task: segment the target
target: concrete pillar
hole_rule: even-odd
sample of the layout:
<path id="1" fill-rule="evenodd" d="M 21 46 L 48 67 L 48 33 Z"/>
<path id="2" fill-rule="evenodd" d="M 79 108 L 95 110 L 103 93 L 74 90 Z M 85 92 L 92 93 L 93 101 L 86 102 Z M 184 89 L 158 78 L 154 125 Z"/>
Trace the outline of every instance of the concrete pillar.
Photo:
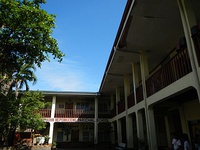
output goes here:
<path id="1" fill-rule="evenodd" d="M 181 107 L 179 107 L 179 111 L 181 123 L 183 133 L 187 133 L 189 135 L 188 131 L 187 122 L 185 116 L 184 109 L 181 105 Z"/>
<path id="2" fill-rule="evenodd" d="M 142 114 L 141 110 L 137 112 L 136 113 L 136 120 L 137 130 L 137 134 L 138 138 L 142 139 L 143 141 L 144 139 L 144 134 L 143 121 Z"/>
<path id="3" fill-rule="evenodd" d="M 51 115 L 51 118 L 54 118 L 55 114 L 56 102 L 56 96 L 53 96 L 52 101 Z"/>
<path id="4" fill-rule="evenodd" d="M 125 101 L 125 105 L 126 117 L 127 115 L 128 111 L 127 113 L 128 107 L 128 102 L 127 98 L 130 93 L 130 76 L 129 75 L 125 75 L 124 80 L 124 94 L 125 98 L 124 96 Z"/>
<path id="5" fill-rule="evenodd" d="M 133 146 L 133 139 L 132 132 L 129 131 L 132 130 L 132 126 L 131 122 L 132 124 L 132 119 L 130 119 L 130 117 L 128 115 L 128 102 L 127 98 L 130 93 L 130 77 L 129 75 L 125 75 L 124 80 L 124 87 L 125 103 L 126 119 L 126 128 L 127 148 L 132 148 Z"/>
<path id="6" fill-rule="evenodd" d="M 95 97 L 95 115 L 94 128 L 94 144 L 98 144 L 98 99 L 99 98 Z"/>
<path id="7" fill-rule="evenodd" d="M 157 145 L 156 130 L 155 121 L 154 112 L 153 108 L 150 107 L 148 110 L 149 119 L 149 123 L 148 123 L 150 127 L 149 129 L 150 133 L 150 135 L 149 133 L 150 137 L 149 141 L 151 144 L 150 145 L 150 149 L 153 150 L 157 150 Z"/>
<path id="8" fill-rule="evenodd" d="M 111 125 L 111 129 L 110 140 L 112 145 L 116 144 L 115 143 L 115 131 L 114 127 L 115 129 L 114 122 L 112 122 Z"/>
<path id="9" fill-rule="evenodd" d="M 115 104 L 114 99 L 113 93 L 112 95 L 111 93 L 110 100 L 110 110 L 114 109 L 115 105 L 113 104 Z"/>
<path id="10" fill-rule="evenodd" d="M 56 96 L 53 96 L 52 99 L 52 103 L 51 114 L 51 118 L 54 118 L 55 114 L 56 102 Z M 50 145 L 51 144 L 53 140 L 53 136 L 54 126 L 54 122 L 50 122 L 49 135 L 50 139 L 49 140 Z"/>
<path id="11" fill-rule="evenodd" d="M 130 116 L 129 114 L 127 118 L 128 122 L 127 120 L 128 124 L 126 128 L 127 128 L 127 147 L 129 148 L 133 148 L 133 122 L 131 114 Z"/>
<path id="12" fill-rule="evenodd" d="M 122 142 L 122 137 L 121 124 L 121 120 L 117 120 L 117 135 L 118 141 L 117 139 L 118 143 L 120 143 Z"/>
<path id="13" fill-rule="evenodd" d="M 133 81 L 133 85 L 134 99 L 135 104 L 137 104 L 136 90 L 136 89 L 139 85 L 139 80 L 138 69 L 137 64 L 132 63 L 132 73 L 133 77 L 132 75 Z"/>
<path id="14" fill-rule="evenodd" d="M 146 86 L 146 82 L 145 82 L 147 77 L 149 76 L 149 69 L 148 64 L 147 55 L 145 51 L 142 51 L 140 55 L 141 72 L 142 83 L 143 91 L 143 93 L 144 104 L 145 112 L 146 125 L 147 131 L 147 138 L 149 147 L 153 147 L 150 145 L 154 144 L 150 142 L 151 136 L 149 120 L 148 110 L 147 99 Z"/>
<path id="15" fill-rule="evenodd" d="M 116 113 L 118 116 L 118 102 L 120 102 L 120 88 L 118 87 L 116 87 Z"/>
<path id="16" fill-rule="evenodd" d="M 181 17 L 184 33 L 187 45 L 187 48 L 191 64 L 192 69 L 194 73 L 194 80 L 196 81 L 196 85 L 195 85 L 197 92 L 199 101 L 200 103 L 200 72 L 198 68 L 199 68 L 194 45 L 193 40 L 191 37 L 191 27 L 195 25 L 197 25 L 195 16 L 194 11 L 191 5 L 191 1 L 189 0 L 177 0 L 177 2 L 179 9 Z"/>
<path id="17" fill-rule="evenodd" d="M 171 147 L 171 138 L 169 124 L 168 117 L 166 116 L 164 116 L 166 129 L 167 140 L 168 142 L 168 147 Z"/>
<path id="18" fill-rule="evenodd" d="M 49 144 L 52 144 L 53 140 L 53 136 L 54 126 L 54 122 L 50 122 L 49 135 L 50 139 L 49 140 Z"/>

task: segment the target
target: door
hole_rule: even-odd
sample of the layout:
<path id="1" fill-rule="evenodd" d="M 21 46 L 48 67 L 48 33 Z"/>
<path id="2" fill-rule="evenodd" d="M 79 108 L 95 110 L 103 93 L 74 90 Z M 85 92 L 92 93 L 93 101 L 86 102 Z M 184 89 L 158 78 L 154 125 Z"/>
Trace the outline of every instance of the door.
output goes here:
<path id="1" fill-rule="evenodd" d="M 66 102 L 65 105 L 65 109 L 73 109 L 73 103 L 71 102 Z"/>
<path id="2" fill-rule="evenodd" d="M 79 130 L 72 130 L 71 138 L 72 142 L 78 142 L 79 140 Z"/>
<path id="3" fill-rule="evenodd" d="M 65 105 L 65 113 L 67 118 L 71 118 L 74 117 L 73 112 L 73 103 L 71 102 L 66 102 Z"/>

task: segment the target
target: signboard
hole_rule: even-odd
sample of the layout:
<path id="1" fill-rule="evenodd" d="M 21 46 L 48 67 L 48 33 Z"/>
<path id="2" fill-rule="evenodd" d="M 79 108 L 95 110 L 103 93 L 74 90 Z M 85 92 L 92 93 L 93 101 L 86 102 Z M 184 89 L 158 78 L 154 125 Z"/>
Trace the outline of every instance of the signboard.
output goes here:
<path id="1" fill-rule="evenodd" d="M 47 122 L 95 122 L 95 119 L 93 118 L 44 118 L 44 121 Z M 106 119 L 97 119 L 97 122 L 108 122 L 108 120 Z"/>

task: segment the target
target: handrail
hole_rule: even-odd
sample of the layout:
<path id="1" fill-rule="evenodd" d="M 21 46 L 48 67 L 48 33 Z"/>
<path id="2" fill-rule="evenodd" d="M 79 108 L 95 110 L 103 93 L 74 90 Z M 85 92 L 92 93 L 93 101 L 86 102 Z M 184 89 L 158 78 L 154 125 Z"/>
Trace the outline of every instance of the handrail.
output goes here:
<path id="1" fill-rule="evenodd" d="M 188 54 L 186 47 L 185 47 L 182 49 L 173 57 L 164 65 L 156 72 L 149 78 L 146 81 L 147 95 L 148 97 L 152 95 L 162 89 L 186 75 L 192 71 L 192 70 Z"/>

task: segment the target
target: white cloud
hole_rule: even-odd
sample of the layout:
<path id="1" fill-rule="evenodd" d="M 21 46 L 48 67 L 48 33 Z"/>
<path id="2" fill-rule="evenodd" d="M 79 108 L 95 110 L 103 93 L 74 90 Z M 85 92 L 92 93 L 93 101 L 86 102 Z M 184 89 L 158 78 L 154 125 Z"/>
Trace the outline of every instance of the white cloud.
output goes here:
<path id="1" fill-rule="evenodd" d="M 43 63 L 41 69 L 39 67 L 35 73 L 38 79 L 36 85 L 31 85 L 30 83 L 30 90 L 38 90 L 43 91 L 41 90 L 56 91 L 82 91 L 97 92 L 99 87 L 99 83 L 95 85 L 95 81 L 93 80 L 91 76 L 81 64 L 75 61 L 70 61 L 69 59 L 67 60 L 63 60 L 62 63 L 56 62 L 58 61 L 53 60 L 49 63 L 47 62 Z"/>

